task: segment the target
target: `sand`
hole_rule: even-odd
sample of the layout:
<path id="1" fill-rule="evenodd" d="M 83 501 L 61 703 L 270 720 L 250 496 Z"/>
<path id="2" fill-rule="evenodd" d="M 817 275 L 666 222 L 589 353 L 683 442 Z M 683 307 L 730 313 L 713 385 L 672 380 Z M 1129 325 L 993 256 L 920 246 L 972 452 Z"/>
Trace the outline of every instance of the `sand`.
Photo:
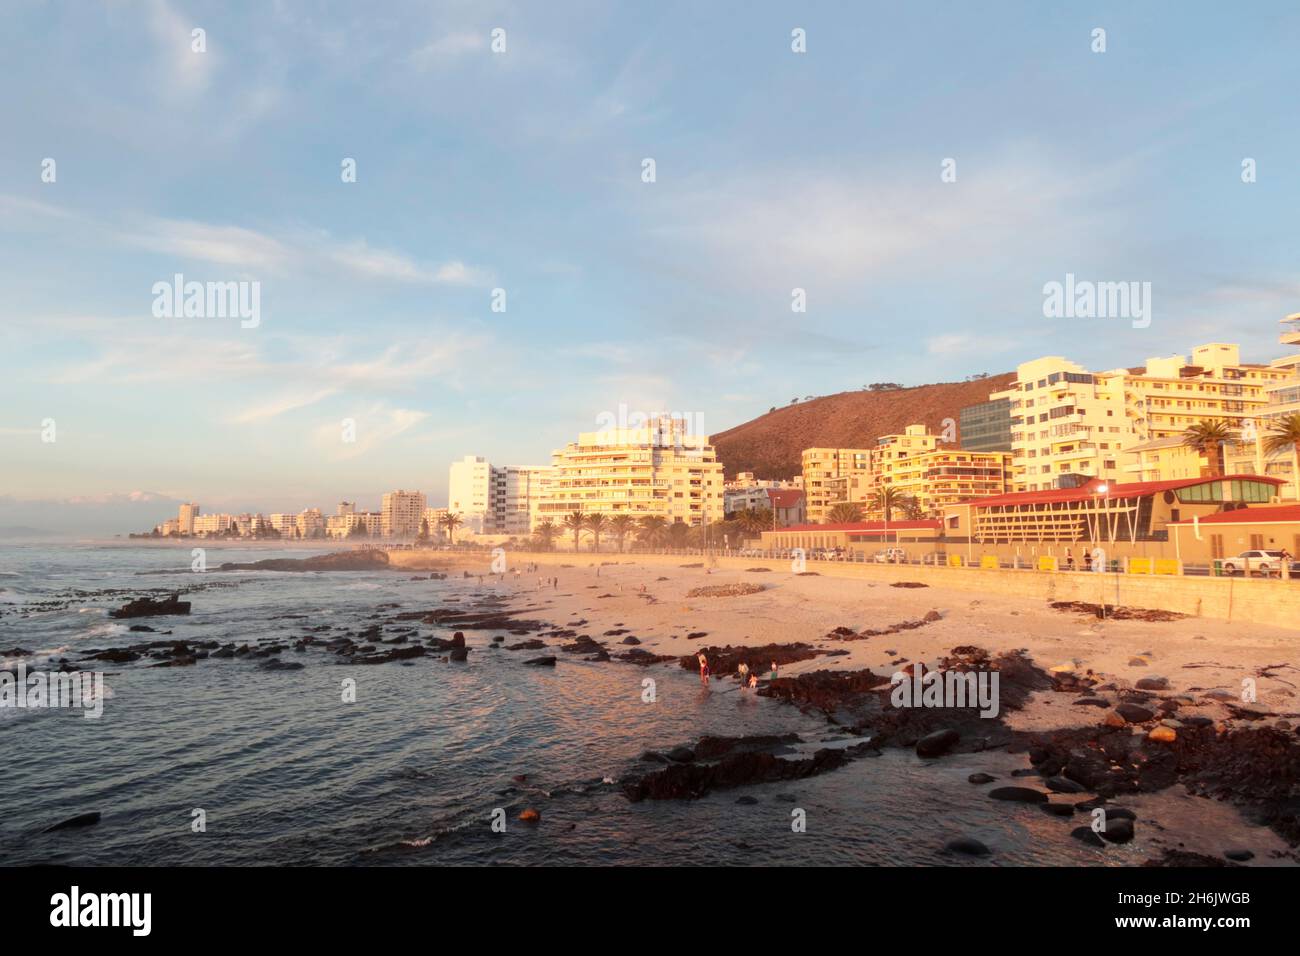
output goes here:
<path id="1" fill-rule="evenodd" d="M 787 571 L 749 572 L 743 559 L 724 559 L 714 567 L 682 567 L 703 561 L 693 557 L 558 553 L 545 555 L 509 554 L 511 568 L 538 561 L 539 572 L 487 576 L 490 556 L 457 558 L 453 566 L 486 574 L 484 589 L 518 597 L 511 605 L 518 614 L 548 619 L 560 627 L 585 619 L 579 630 L 615 648 L 625 635 L 605 638 L 603 632 L 620 627 L 640 640 L 642 649 L 658 654 L 686 655 L 701 647 L 801 642 L 850 653 L 783 665 L 783 677 L 820 669 L 872 669 L 887 675 L 900 669 L 897 660 L 921 661 L 931 668 L 956 645 L 978 645 L 993 653 L 1022 649 L 1043 668 L 1066 667 L 1127 688 L 1143 677 L 1166 677 L 1170 692 L 1198 697 L 1198 712 L 1219 719 L 1229 716 L 1223 705 L 1201 698 L 1205 691 L 1217 688 L 1231 693 L 1239 705 L 1245 678 L 1255 681 L 1256 702 L 1244 705 L 1292 721 L 1300 714 L 1295 695 L 1300 679 L 1300 630 L 1199 618 L 1162 622 L 1100 620 L 1091 615 L 1056 610 L 1037 599 L 984 595 L 942 587 L 899 588 L 880 582 L 834 577 L 832 572 L 800 576 Z M 1100 715 L 1096 708 L 1073 706 L 1074 694 L 1038 693 L 1024 710 L 1005 715 L 1010 728 L 1036 730 L 1095 724 Z M 877 629 L 922 618 L 931 610 L 942 617 L 919 628 L 847 643 L 826 637 L 834 628 Z M 762 593 L 730 597 L 686 597 L 691 589 L 739 583 L 763 584 Z M 537 588 L 538 578 L 559 577 L 559 589 Z M 749 665 L 764 675 L 770 662 L 754 660 Z M 686 634 L 702 631 L 708 636 L 690 640 Z"/>

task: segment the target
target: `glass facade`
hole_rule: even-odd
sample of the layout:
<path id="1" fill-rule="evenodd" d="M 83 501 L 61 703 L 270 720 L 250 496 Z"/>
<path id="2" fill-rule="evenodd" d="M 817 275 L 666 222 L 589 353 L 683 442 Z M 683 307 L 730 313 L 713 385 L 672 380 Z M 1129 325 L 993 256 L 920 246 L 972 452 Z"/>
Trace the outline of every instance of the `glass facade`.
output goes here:
<path id="1" fill-rule="evenodd" d="M 959 413 L 960 445 L 964 450 L 989 452 L 996 451 L 1012 451 L 1010 399 L 1000 399 L 961 408 Z"/>

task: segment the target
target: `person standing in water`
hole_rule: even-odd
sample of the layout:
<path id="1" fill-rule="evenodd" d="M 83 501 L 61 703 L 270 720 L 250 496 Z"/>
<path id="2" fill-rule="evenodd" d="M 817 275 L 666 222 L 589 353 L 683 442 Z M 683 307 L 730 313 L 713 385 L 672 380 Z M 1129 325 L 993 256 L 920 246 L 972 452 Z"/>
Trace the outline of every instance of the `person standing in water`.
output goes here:
<path id="1" fill-rule="evenodd" d="M 701 683 L 707 686 L 709 678 L 709 668 L 707 658 L 703 652 L 698 653 L 698 659 L 700 670 L 700 675 Z"/>
<path id="2" fill-rule="evenodd" d="M 738 674 L 740 681 L 742 690 L 746 687 L 749 674 L 749 669 L 747 663 L 742 661 L 738 668 Z"/>

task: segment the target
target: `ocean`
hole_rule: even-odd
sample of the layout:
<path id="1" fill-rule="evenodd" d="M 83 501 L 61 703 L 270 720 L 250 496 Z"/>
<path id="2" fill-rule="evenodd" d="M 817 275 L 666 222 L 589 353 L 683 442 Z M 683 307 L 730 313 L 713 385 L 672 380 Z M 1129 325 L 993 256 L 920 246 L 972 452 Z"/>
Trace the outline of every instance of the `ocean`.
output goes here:
<path id="1" fill-rule="evenodd" d="M 449 865 L 486 864 L 963 865 L 1133 865 L 1180 841 L 1206 853 L 1253 832 L 1231 807 L 1173 792 L 1139 798 L 1142 816 L 1157 815 L 1164 829 L 1143 827 L 1134 843 L 1095 850 L 1067 836 L 1074 823 L 1050 817 L 1035 807 L 988 800 L 966 777 L 980 770 L 1007 781 L 1026 758 L 1004 754 L 957 755 L 929 762 L 895 749 L 811 779 L 715 792 L 699 800 L 629 802 L 616 782 L 652 768 L 638 757 L 712 735 L 798 733 L 804 750 L 855 743 L 793 707 L 715 684 L 710 690 L 675 665 L 650 667 L 560 658 L 555 669 L 522 665 L 530 653 L 488 649 L 493 631 L 467 631 L 468 663 L 445 663 L 437 657 L 348 667 L 321 650 L 282 654 L 300 670 L 265 670 L 254 659 L 209 659 L 181 669 L 98 662 L 107 687 L 102 718 L 89 720 L 76 710 L 1 710 L 0 863 L 102 865 Z M 158 639 L 106 614 L 145 591 L 191 588 L 192 615 L 139 620 L 180 641 L 295 640 L 319 625 L 356 632 L 394 613 L 465 604 L 510 589 L 457 578 L 412 580 L 400 571 L 304 573 L 191 571 L 189 548 L 126 544 L 0 545 L 0 651 L 20 646 L 33 654 L 0 660 L 0 671 L 80 658 L 84 651 Z M 213 547 L 208 565 L 324 552 Z M 994 851 L 987 859 L 955 858 L 943 845 L 958 836 L 975 836 Z M 103 814 L 97 825 L 46 833 L 53 823 L 93 810 Z M 515 819 L 526 806 L 541 812 L 539 825 Z M 422 636 L 449 637 L 451 632 L 418 624 Z M 656 682 L 653 703 L 642 699 L 647 676 Z M 355 702 L 344 702 L 343 685 L 355 679 Z"/>

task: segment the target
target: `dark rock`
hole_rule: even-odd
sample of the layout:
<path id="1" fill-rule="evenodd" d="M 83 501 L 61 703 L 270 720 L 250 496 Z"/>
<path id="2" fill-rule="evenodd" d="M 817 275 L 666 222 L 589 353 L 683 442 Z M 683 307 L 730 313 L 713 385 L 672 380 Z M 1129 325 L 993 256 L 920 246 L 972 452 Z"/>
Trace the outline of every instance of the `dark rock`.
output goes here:
<path id="1" fill-rule="evenodd" d="M 688 763 L 696 760 L 696 754 L 691 748 L 684 746 L 679 746 L 671 749 L 667 755 L 670 760 L 679 763 Z"/>
<path id="2" fill-rule="evenodd" d="M 1075 809 L 1072 804 L 1061 802 L 1054 802 L 1050 801 L 1040 805 L 1042 810 L 1051 815 L 1063 817 L 1073 815 Z"/>
<path id="3" fill-rule="evenodd" d="M 1118 844 L 1130 842 L 1134 836 L 1134 824 L 1132 820 L 1124 819 L 1112 819 L 1108 814 L 1105 830 L 1099 835 L 1108 842 Z"/>
<path id="4" fill-rule="evenodd" d="M 1135 686 L 1139 689 L 1146 690 L 1166 690 L 1169 686 L 1169 682 L 1166 677 L 1145 677 L 1137 681 Z"/>
<path id="5" fill-rule="evenodd" d="M 915 751 L 919 757 L 935 757 L 944 754 L 956 744 L 960 738 L 959 732 L 950 728 L 946 728 L 927 735 L 916 743 Z"/>
<path id="6" fill-rule="evenodd" d="M 1094 832 L 1089 826 L 1079 826 L 1072 830 L 1070 835 L 1074 838 L 1090 846 L 1101 848 L 1106 845 L 1099 835 Z"/>
<path id="7" fill-rule="evenodd" d="M 746 795 L 738 798 L 735 803 L 739 805 L 754 805 L 758 803 L 757 799 L 751 796 Z"/>
<path id="8" fill-rule="evenodd" d="M 985 844 L 971 837 L 965 836 L 948 841 L 945 845 L 945 850 L 955 853 L 972 856 L 983 856 L 988 855 L 992 852 Z"/>
<path id="9" fill-rule="evenodd" d="M 450 649 L 449 659 L 454 662 L 466 662 L 469 650 L 468 648 L 462 647 Z"/>
<path id="10" fill-rule="evenodd" d="M 531 659 L 524 662 L 525 665 L 540 666 L 546 666 L 555 667 L 557 660 L 555 656 L 545 656 Z"/>
<path id="11" fill-rule="evenodd" d="M 1245 862 L 1253 859 L 1255 855 L 1253 851 L 1243 848 L 1233 848 L 1224 851 L 1224 855 L 1227 859 L 1239 862 Z"/>
<path id="12" fill-rule="evenodd" d="M 187 601 L 179 601 L 179 594 L 173 594 L 167 599 L 153 599 L 145 597 L 129 602 L 119 609 L 109 613 L 110 617 L 118 619 L 146 616 L 175 615 L 189 615 L 191 607 L 191 603 Z"/>
<path id="13" fill-rule="evenodd" d="M 1084 792 L 1085 788 L 1075 781 L 1063 776 L 1054 776 L 1046 779 L 1046 785 L 1052 792 L 1067 794 L 1076 794 Z"/>
<path id="14" fill-rule="evenodd" d="M 968 782 L 972 784 L 980 785 L 994 782 L 997 778 L 986 773 L 978 772 L 968 776 Z"/>
<path id="15" fill-rule="evenodd" d="M 1114 710 L 1126 721 L 1130 723 L 1143 723 L 1152 720 L 1155 716 L 1154 711 L 1135 703 L 1120 703 Z"/>
<path id="16" fill-rule="evenodd" d="M 85 827 L 99 823 L 101 819 L 101 813 L 97 811 L 85 813 L 66 819 L 47 828 L 43 831 L 47 833 L 70 829 Z"/>
<path id="17" fill-rule="evenodd" d="M 988 796 L 993 799 L 1007 801 L 1044 804 L 1048 802 L 1047 794 L 1037 790 L 1021 787 L 1001 787 L 989 791 Z"/>

